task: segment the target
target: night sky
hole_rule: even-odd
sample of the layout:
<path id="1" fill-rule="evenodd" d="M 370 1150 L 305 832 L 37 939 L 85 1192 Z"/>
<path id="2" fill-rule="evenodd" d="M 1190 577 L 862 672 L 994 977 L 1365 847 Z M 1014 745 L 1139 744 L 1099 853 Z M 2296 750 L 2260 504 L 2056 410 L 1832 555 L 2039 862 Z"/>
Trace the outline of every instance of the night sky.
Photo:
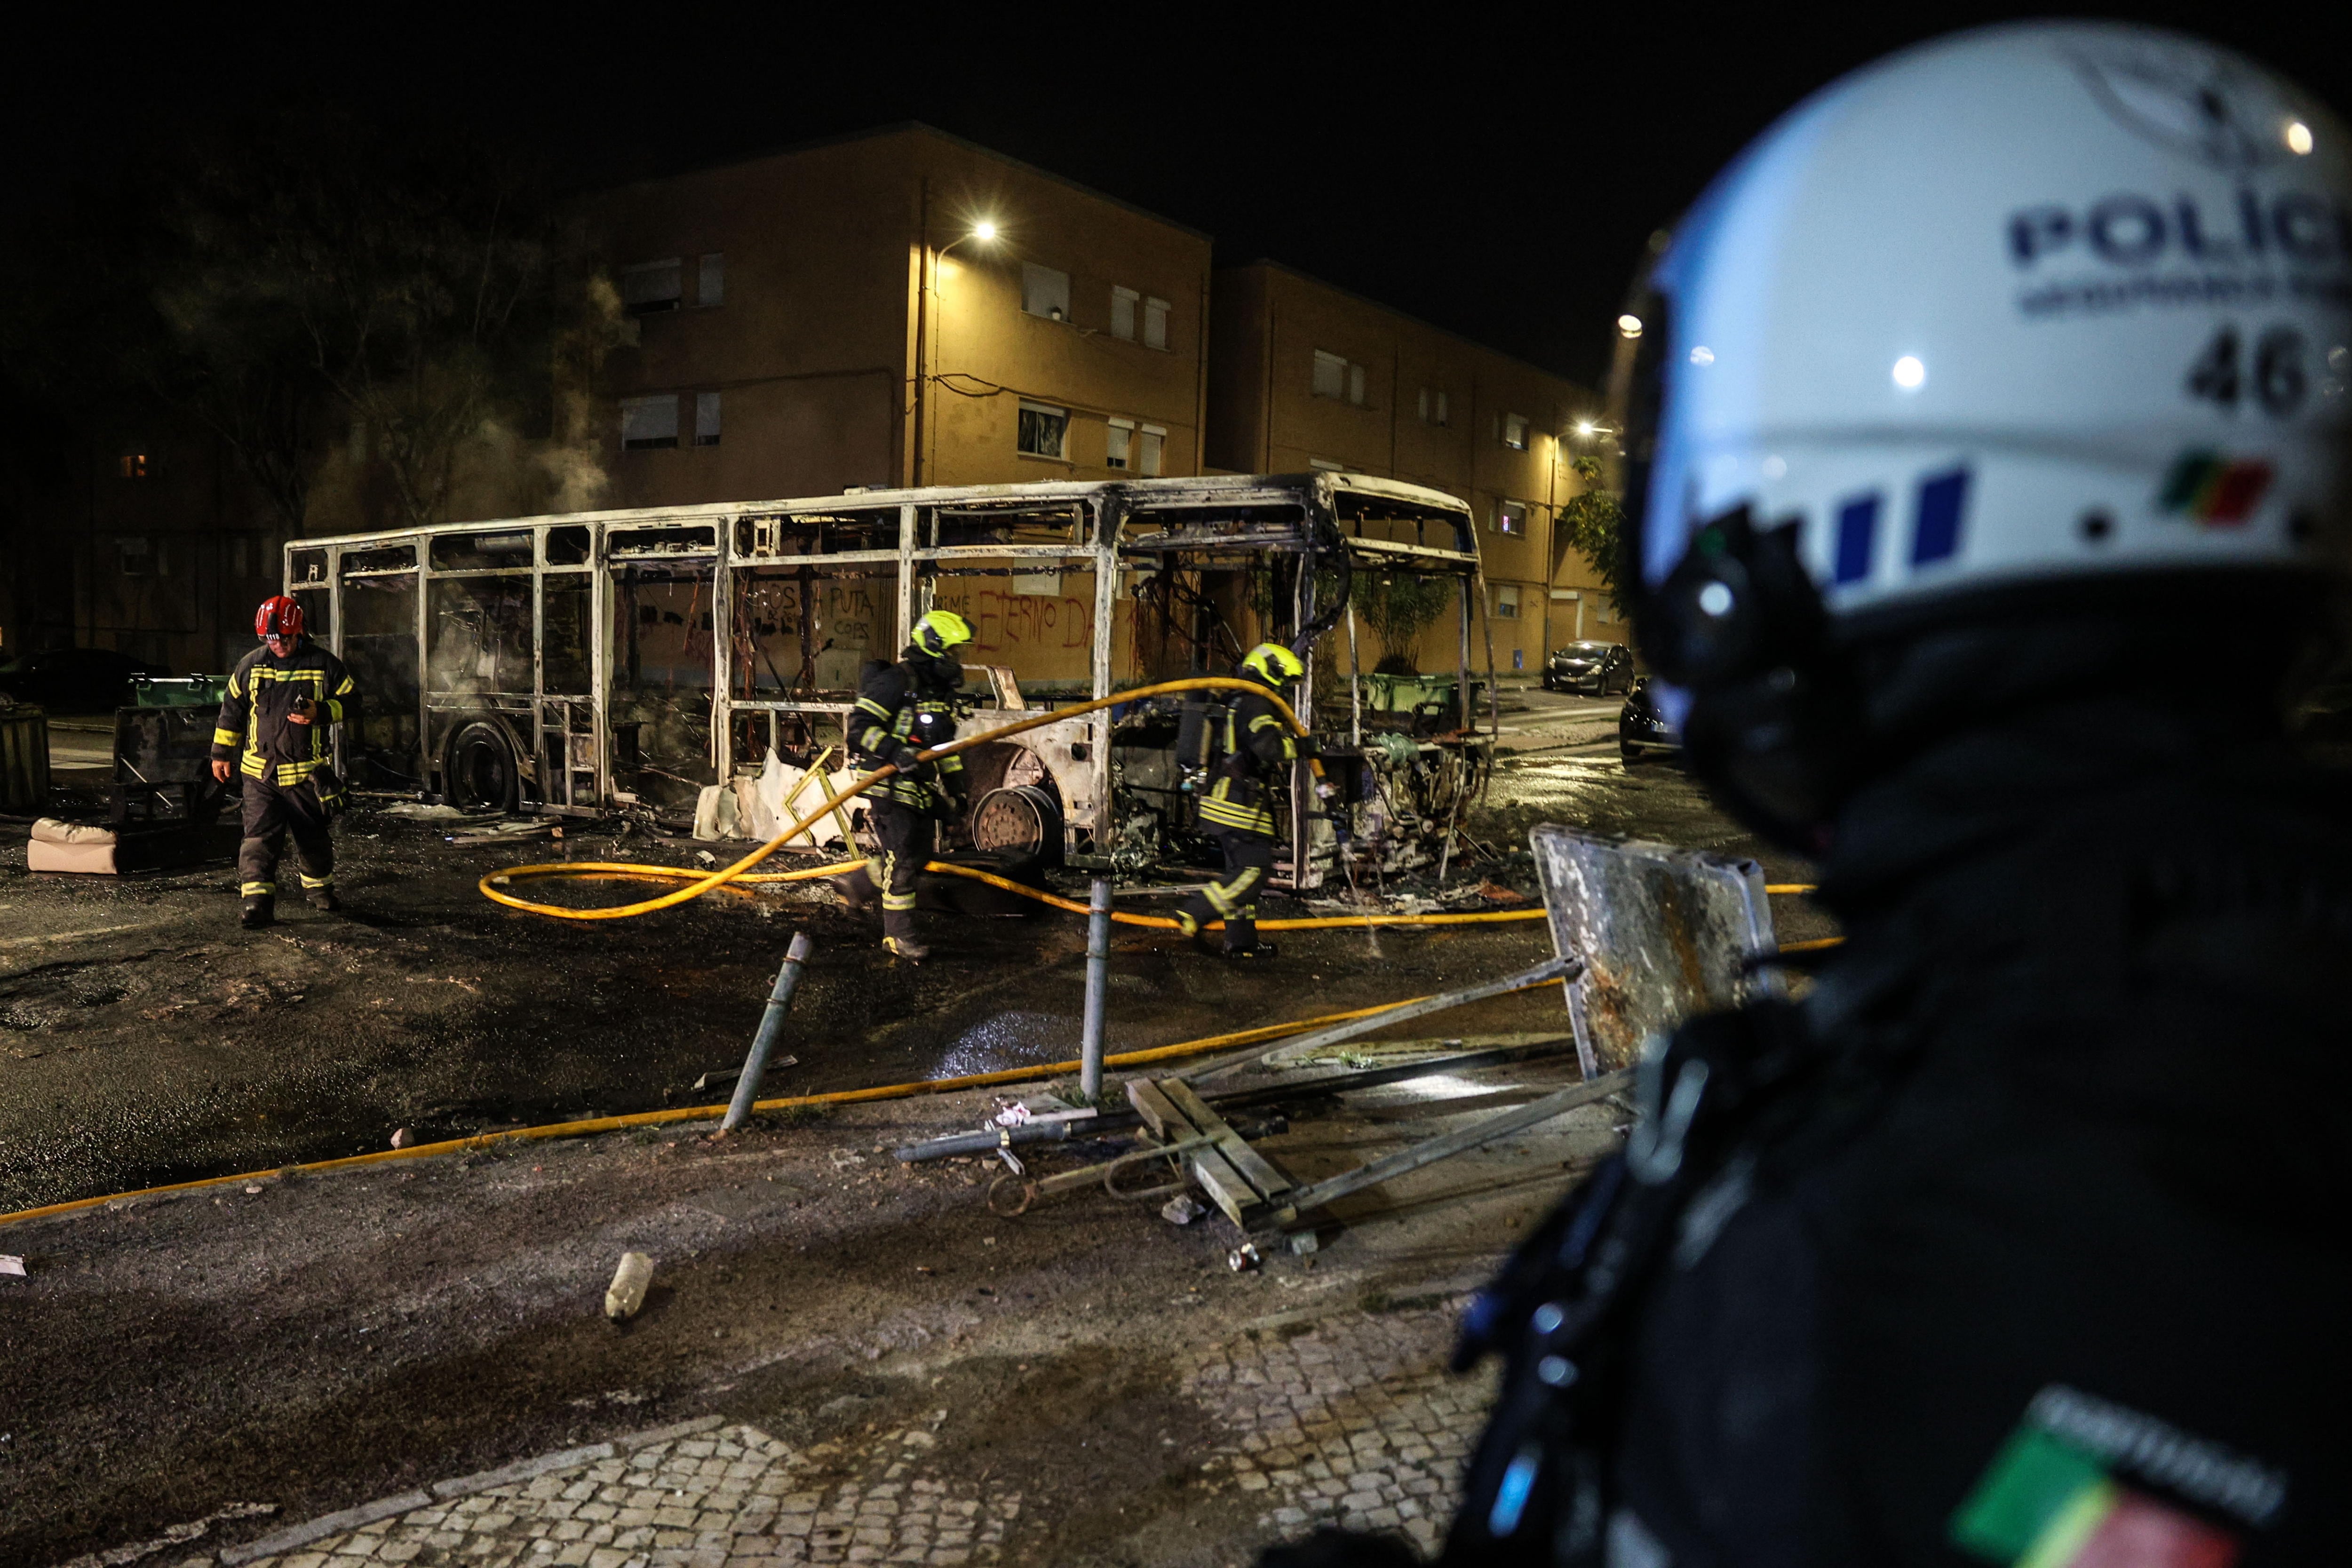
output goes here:
<path id="1" fill-rule="evenodd" d="M 565 183 L 590 184 L 727 160 L 897 121 L 921 119 L 1213 234 L 1221 264 L 1269 256 L 1541 365 L 1593 381 L 1635 256 L 1739 146 L 1811 89 L 1888 49 L 1953 28 L 2034 10 L 1985 6 L 1815 7 L 1816 21 L 1760 5 L 1738 21 L 1673 6 L 1319 8 L 1314 15 L 1249 6 L 1206 12 L 1030 5 L 978 8 L 873 7 L 875 26 L 808 29 L 844 9 L 638 6 L 625 14 L 550 9 L 537 26 L 482 20 L 478 12 L 376 9 L 367 36 L 332 34 L 338 13 L 322 6 L 247 25 L 231 14 L 11 42 L 10 139 L 28 197 L 90 185 L 195 124 L 316 96 L 395 123 L 449 117 L 530 146 Z M 2342 111 L 2352 98 L 2352 50 L 2307 21 L 2327 6 L 2080 7 L 2197 30 L 2294 73 Z M 1373 15 L 1412 17 L 1413 26 L 1374 27 Z"/>

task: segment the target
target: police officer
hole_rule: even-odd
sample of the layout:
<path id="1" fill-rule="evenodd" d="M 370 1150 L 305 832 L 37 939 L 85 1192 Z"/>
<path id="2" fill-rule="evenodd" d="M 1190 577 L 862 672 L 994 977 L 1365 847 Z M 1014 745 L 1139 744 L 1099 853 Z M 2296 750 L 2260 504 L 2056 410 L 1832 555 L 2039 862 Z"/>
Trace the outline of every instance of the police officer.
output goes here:
<path id="1" fill-rule="evenodd" d="M 875 666 L 863 682 L 856 711 L 853 744 L 858 759 L 869 767 L 888 763 L 901 770 L 864 795 L 881 853 L 847 879 L 845 891 L 854 904 L 867 904 L 879 890 L 886 951 L 918 963 L 930 952 L 914 934 L 918 874 L 935 851 L 936 823 L 945 816 L 961 816 L 968 805 L 964 771 L 960 755 L 920 763 L 916 753 L 948 743 L 955 738 L 963 670 L 954 649 L 973 640 L 970 624 L 953 612 L 934 609 L 922 616 L 898 663 Z"/>
<path id="2" fill-rule="evenodd" d="M 1689 763 L 1749 824 L 1822 861 L 1822 895 L 1848 932 L 1803 998 L 1691 1021 L 1646 1055 L 1636 1132 L 1528 1241 L 1469 1314 L 1462 1360 L 1499 1353 L 1506 1380 L 1450 1533 L 1449 1563 L 2258 1565 L 2339 1560 L 2352 1532 L 2346 1394 L 2352 1293 L 2343 977 L 2352 973 L 2352 831 L 2342 792 L 2294 752 L 2282 712 L 2347 581 L 2347 132 L 2332 114 L 2269 70 L 2191 39 L 2130 26 L 2001 26 L 1916 47 L 1834 83 L 1765 133 L 1687 214 L 1647 276 L 1625 444 L 1637 627 L 1653 667 L 1675 689 Z"/>
<path id="3" fill-rule="evenodd" d="M 1302 743 L 1270 697 L 1255 690 L 1234 693 L 1223 705 L 1219 745 L 1223 756 L 1198 801 L 1199 819 L 1223 852 L 1223 877 L 1184 900 L 1174 917 L 1184 934 L 1198 940 L 1207 922 L 1223 921 L 1223 955 L 1244 963 L 1276 956 L 1276 944 L 1259 940 L 1255 927 L 1255 893 L 1272 871 L 1278 838 L 1268 786 L 1289 784 L 1293 764 L 1302 754 Z M 1246 653 L 1234 673 L 1274 692 L 1303 675 L 1303 661 L 1286 646 L 1264 642 Z"/>
<path id="4" fill-rule="evenodd" d="M 333 851 L 329 822 L 343 806 L 342 787 L 331 766 L 331 725 L 357 723 L 360 710 L 355 685 L 341 661 L 304 635 L 304 611 L 290 596 L 274 595 L 260 604 L 254 626 L 262 644 L 239 662 L 229 678 L 211 747 L 211 772 L 224 784 L 236 773 L 242 776 L 243 822 L 238 860 L 243 927 L 255 930 L 273 923 L 278 860 L 290 831 L 300 864 L 300 882 L 315 907 L 331 911 L 341 908 L 332 882 Z"/>

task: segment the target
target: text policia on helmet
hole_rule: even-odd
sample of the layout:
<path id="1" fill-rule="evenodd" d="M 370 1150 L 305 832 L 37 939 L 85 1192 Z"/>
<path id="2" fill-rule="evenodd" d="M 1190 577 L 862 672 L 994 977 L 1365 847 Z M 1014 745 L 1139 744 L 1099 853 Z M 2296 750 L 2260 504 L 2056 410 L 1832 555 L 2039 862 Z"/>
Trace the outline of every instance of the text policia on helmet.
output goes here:
<path id="1" fill-rule="evenodd" d="M 2352 374 L 2352 142 L 2323 105 L 2259 66 L 2202 42 L 2133 26 L 2053 23 L 2001 26 L 1920 46 L 1842 79 L 1790 112 L 1717 179 L 1675 230 L 1628 307 L 1643 323 L 1629 405 L 1630 520 L 1645 590 L 1660 589 L 1714 521 L 1743 510 L 1759 531 L 1794 521 L 1797 556 L 1819 593 L 1833 636 L 1929 616 L 1963 596 L 2021 585 L 2214 567 L 2341 573 L 2347 562 L 2344 450 Z M 1729 587 L 1696 605 L 1700 616 L 1731 611 Z"/>

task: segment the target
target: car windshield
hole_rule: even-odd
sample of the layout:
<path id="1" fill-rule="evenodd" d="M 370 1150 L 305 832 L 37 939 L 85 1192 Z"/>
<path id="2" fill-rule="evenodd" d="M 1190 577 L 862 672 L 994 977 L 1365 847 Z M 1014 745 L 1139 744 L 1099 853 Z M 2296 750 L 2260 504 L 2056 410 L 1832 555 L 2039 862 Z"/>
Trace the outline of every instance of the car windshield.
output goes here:
<path id="1" fill-rule="evenodd" d="M 1558 650 L 1559 657 L 1596 658 L 1604 655 L 1612 645 L 1597 643 L 1575 643 Z"/>

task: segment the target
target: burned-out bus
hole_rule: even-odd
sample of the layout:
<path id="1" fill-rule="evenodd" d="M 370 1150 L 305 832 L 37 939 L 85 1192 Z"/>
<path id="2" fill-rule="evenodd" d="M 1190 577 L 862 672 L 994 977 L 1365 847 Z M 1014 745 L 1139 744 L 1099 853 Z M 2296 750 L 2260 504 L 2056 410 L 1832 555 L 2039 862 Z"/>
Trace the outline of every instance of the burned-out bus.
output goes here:
<path id="1" fill-rule="evenodd" d="M 345 767 L 359 787 L 416 793 L 469 810 L 651 811 L 682 824 L 710 789 L 765 768 L 840 764 L 853 703 L 869 661 L 894 659 L 927 608 L 955 609 L 976 628 L 967 659 L 967 735 L 1134 686 L 1221 673 L 1260 639 L 1302 645 L 1310 668 L 1295 706 L 1320 740 L 1337 799 L 1294 788 L 1281 880 L 1304 891 L 1340 869 L 1402 869 L 1434 858 L 1485 778 L 1492 741 L 1476 731 L 1472 652 L 1482 596 L 1474 520 L 1459 499 L 1392 480 L 1322 472 L 864 491 L 799 500 L 532 517 L 296 541 L 286 548 L 286 587 L 362 685 L 364 720 L 342 742 Z M 1159 697 L 1057 721 L 968 755 L 973 807 L 956 831 L 982 849 L 1131 872 L 1203 858 L 1177 751 L 1183 703 Z M 1454 610 L 1423 642 L 1446 647 L 1447 675 L 1374 681 L 1357 602 L 1402 584 Z"/>

